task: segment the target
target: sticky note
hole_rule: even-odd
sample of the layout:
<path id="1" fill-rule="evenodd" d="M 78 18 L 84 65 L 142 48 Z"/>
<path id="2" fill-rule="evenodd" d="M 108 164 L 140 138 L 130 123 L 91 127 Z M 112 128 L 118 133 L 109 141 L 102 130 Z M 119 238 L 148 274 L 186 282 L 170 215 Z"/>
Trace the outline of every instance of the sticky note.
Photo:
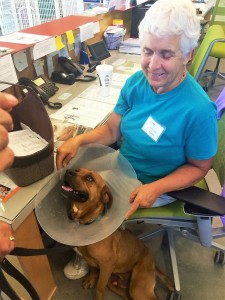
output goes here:
<path id="1" fill-rule="evenodd" d="M 67 42 L 69 44 L 73 44 L 75 41 L 74 37 L 73 32 L 74 31 L 70 30 L 66 32 Z"/>
<path id="2" fill-rule="evenodd" d="M 64 48 L 64 44 L 63 44 L 61 36 L 56 36 L 58 37 L 55 37 L 56 46 L 56 50 L 62 50 L 60 49 Z"/>

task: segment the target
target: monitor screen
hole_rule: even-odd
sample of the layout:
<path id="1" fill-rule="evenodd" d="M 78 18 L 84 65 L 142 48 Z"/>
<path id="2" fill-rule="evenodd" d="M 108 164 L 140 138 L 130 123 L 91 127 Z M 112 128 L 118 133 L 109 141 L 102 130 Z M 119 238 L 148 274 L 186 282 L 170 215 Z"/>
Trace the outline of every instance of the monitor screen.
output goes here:
<path id="1" fill-rule="evenodd" d="M 100 61 L 105 59 L 111 56 L 108 50 L 104 41 L 102 40 L 98 42 L 90 45 L 87 45 L 92 57 L 90 58 L 93 60 L 95 60 Z"/>

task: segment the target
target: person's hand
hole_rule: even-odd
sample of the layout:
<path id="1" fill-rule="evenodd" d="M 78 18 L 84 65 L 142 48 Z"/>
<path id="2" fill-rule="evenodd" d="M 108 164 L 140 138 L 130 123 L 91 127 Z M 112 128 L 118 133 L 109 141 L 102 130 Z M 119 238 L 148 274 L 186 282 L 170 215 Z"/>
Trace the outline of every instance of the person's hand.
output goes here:
<path id="1" fill-rule="evenodd" d="M 56 160 L 56 165 L 58 170 L 60 170 L 62 168 L 67 166 L 70 161 L 76 154 L 80 145 L 79 140 L 79 136 L 78 136 L 68 140 L 64 143 L 57 149 Z"/>
<path id="2" fill-rule="evenodd" d="M 11 109 L 13 106 L 17 105 L 18 101 L 15 97 L 9 94 L 4 93 L 0 93 L 0 172 L 4 170 L 9 167 L 12 163 L 14 158 L 14 154 L 11 149 L 7 147 L 8 143 L 8 131 L 12 130 L 13 128 L 13 122 L 11 117 L 9 113 L 8 113 Z"/>
<path id="3" fill-rule="evenodd" d="M 10 225 L 2 221 L 0 221 L 0 261 L 2 261 L 6 255 L 12 251 L 14 249 L 15 245 L 14 241 L 14 237 L 12 236 L 11 227 Z"/>
<path id="4" fill-rule="evenodd" d="M 156 199 L 162 194 L 158 192 L 154 186 L 154 183 L 152 183 L 148 184 L 142 185 L 138 187 L 132 192 L 130 196 L 130 200 L 131 206 L 126 214 L 125 219 L 127 219 L 139 208 L 149 208 L 153 205 L 156 200 Z"/>

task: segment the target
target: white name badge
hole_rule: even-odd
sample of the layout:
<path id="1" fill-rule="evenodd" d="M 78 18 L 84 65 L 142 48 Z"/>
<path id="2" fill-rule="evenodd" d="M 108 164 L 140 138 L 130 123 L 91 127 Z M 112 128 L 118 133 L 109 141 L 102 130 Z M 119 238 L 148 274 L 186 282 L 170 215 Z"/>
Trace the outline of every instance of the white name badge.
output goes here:
<path id="1" fill-rule="evenodd" d="M 157 142 L 160 137 L 165 130 L 166 128 L 164 127 L 160 124 L 155 121 L 150 115 L 149 117 L 146 121 L 142 128 L 143 131 L 156 142 Z"/>

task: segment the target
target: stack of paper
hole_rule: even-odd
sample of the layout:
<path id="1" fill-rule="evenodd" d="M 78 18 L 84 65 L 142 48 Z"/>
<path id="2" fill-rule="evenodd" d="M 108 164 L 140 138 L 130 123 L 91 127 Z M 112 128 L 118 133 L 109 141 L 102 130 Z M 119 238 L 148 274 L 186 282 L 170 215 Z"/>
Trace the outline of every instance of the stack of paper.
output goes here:
<path id="1" fill-rule="evenodd" d="M 105 120 L 105 118 L 109 116 L 113 109 L 113 105 L 105 103 L 97 102 L 92 101 L 87 99 L 77 97 L 64 106 L 54 114 L 50 115 L 50 118 L 62 121 L 63 122 L 75 124 L 84 126 L 88 128 L 94 128 L 103 122 L 101 121 Z"/>
<path id="2" fill-rule="evenodd" d="M 94 128 L 105 122 L 105 121 L 109 116 L 113 110 L 114 107 L 119 95 L 120 91 L 119 89 L 111 87 L 110 92 L 110 97 L 104 97 L 100 96 L 100 87 L 96 85 L 92 85 L 82 92 L 79 96 L 75 98 L 55 113 L 50 115 L 50 118 L 64 122 L 84 126 L 84 127 L 93 129 Z"/>
<path id="3" fill-rule="evenodd" d="M 124 53 L 135 54 L 139 54 L 141 53 L 140 42 L 138 38 L 128 38 L 128 39 L 122 42 L 121 43 L 121 44 L 119 48 L 119 52 Z"/>

